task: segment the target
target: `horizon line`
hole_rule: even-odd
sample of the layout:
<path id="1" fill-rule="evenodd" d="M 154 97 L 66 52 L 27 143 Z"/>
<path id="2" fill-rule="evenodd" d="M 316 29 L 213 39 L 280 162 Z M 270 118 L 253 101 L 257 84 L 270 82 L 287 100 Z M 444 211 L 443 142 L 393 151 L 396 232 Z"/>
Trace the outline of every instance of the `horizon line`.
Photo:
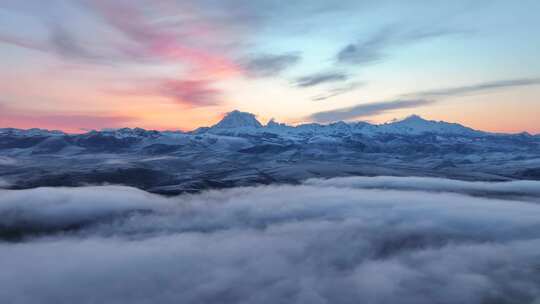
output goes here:
<path id="1" fill-rule="evenodd" d="M 269 119 L 265 124 L 261 123 L 257 118 L 258 115 L 248 112 L 246 112 L 235 109 L 225 113 L 225 115 L 217 122 L 210 126 L 200 126 L 190 130 L 174 129 L 151 129 L 134 126 L 135 127 L 120 127 L 114 128 L 108 127 L 104 127 L 100 129 L 79 128 L 80 132 L 72 132 L 59 129 L 52 129 L 36 127 L 26 128 L 8 127 L 0 127 L 0 130 L 6 129 L 10 129 L 26 131 L 35 130 L 42 130 L 52 132 L 60 132 L 69 135 L 75 135 L 86 134 L 92 132 L 100 132 L 115 131 L 125 129 L 139 129 L 147 131 L 168 132 L 173 132 L 190 133 L 202 128 L 211 128 L 216 125 L 228 115 L 235 112 L 253 115 L 256 120 L 260 123 L 262 128 L 268 127 L 268 124 L 273 121 L 274 123 L 294 128 L 304 125 L 319 125 L 324 127 L 339 123 L 345 123 L 349 125 L 357 123 L 365 123 L 374 126 L 380 126 L 399 122 L 413 117 L 417 117 L 425 121 L 442 123 L 455 124 L 468 128 L 472 130 L 491 134 L 512 135 L 527 134 L 533 136 L 538 136 L 540 133 L 532 133 L 526 130 L 514 132 L 495 132 L 478 129 L 456 122 L 451 122 L 443 120 L 435 120 L 423 117 L 417 114 L 411 114 L 401 118 L 397 118 L 381 123 L 374 123 L 364 120 L 338 120 L 326 123 L 314 122 L 304 122 L 296 124 L 288 124 L 275 121 L 274 118 Z"/>

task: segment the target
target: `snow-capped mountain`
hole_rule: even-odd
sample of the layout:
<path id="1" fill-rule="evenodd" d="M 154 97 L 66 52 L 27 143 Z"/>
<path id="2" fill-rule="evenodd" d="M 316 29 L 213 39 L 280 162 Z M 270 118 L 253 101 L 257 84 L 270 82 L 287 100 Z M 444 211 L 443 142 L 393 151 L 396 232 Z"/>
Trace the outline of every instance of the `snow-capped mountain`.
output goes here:
<path id="1" fill-rule="evenodd" d="M 218 124 L 190 132 L 168 131 L 154 131 L 137 128 L 110 129 L 79 134 L 66 134 L 61 131 L 0 129 L 0 178 L 3 184 L 25 188 L 41 186 L 65 186 L 108 183 L 133 185 L 154 192 L 177 193 L 204 189 L 277 182 L 290 183 L 313 177 L 329 177 L 349 175 L 426 175 L 478 180 L 540 179 L 540 136 L 527 134 L 495 134 L 474 130 L 458 124 L 428 120 L 415 116 L 379 125 L 362 122 L 338 122 L 326 125 L 314 123 L 291 126 L 271 120 L 265 125 L 261 124 L 253 114 L 237 111 L 229 112 Z"/>
<path id="2" fill-rule="evenodd" d="M 418 135 L 426 133 L 441 134 L 447 134 L 470 135 L 472 136 L 485 134 L 486 133 L 474 130 L 456 123 L 450 123 L 442 121 L 438 121 L 426 120 L 417 115 L 412 115 L 402 120 L 398 120 L 388 123 L 376 126 L 377 131 L 382 133 L 399 134 Z"/>
<path id="3" fill-rule="evenodd" d="M 432 134 L 478 136 L 488 135 L 488 133 L 472 129 L 458 124 L 439 121 L 426 120 L 417 115 L 413 115 L 401 120 L 397 120 L 387 123 L 377 125 L 364 122 L 356 122 L 348 123 L 341 121 L 325 125 L 316 123 L 310 123 L 293 126 L 271 120 L 265 125 L 261 124 L 252 113 L 235 110 L 228 113 L 217 123 L 210 127 L 202 127 L 189 133 L 194 134 L 202 134 L 207 133 L 229 135 L 235 135 L 269 133 L 279 135 L 344 135 L 361 134 L 367 136 L 371 136 L 383 134 L 410 135 Z M 160 132 L 138 128 L 123 128 L 119 129 L 107 129 L 99 131 L 94 130 L 86 133 L 92 135 L 100 134 L 104 136 L 113 136 L 117 138 L 158 136 L 163 133 L 171 133 L 171 131 Z M 0 135 L 21 136 L 61 136 L 67 134 L 56 130 L 33 129 L 23 130 L 11 128 L 0 129 Z"/>
<path id="4" fill-rule="evenodd" d="M 278 123 L 273 119 L 264 126 L 257 120 L 253 114 L 239 111 L 232 111 L 225 116 L 222 120 L 212 127 L 204 129 L 198 129 L 197 133 L 209 132 L 215 134 L 221 134 L 236 135 L 247 134 L 270 133 L 280 135 L 297 135 L 301 134 L 308 135 L 340 135 L 362 134 L 368 136 L 383 134 L 418 135 L 430 133 L 433 134 L 446 134 L 476 136 L 486 135 L 487 133 L 479 131 L 454 123 L 449 123 L 441 121 L 433 121 L 424 119 L 417 115 L 413 115 L 401 120 L 397 120 L 384 124 L 376 125 L 365 122 L 358 122 L 348 123 L 341 121 L 325 125 L 315 123 L 303 124 L 295 126 L 290 126 L 282 123 Z"/>
<path id="5" fill-rule="evenodd" d="M 222 120 L 210 128 L 211 130 L 218 129 L 228 129 L 249 128 L 253 128 L 257 129 L 262 127 L 262 125 L 256 118 L 254 114 L 246 112 L 242 112 L 235 109 L 234 111 L 227 113 Z"/>

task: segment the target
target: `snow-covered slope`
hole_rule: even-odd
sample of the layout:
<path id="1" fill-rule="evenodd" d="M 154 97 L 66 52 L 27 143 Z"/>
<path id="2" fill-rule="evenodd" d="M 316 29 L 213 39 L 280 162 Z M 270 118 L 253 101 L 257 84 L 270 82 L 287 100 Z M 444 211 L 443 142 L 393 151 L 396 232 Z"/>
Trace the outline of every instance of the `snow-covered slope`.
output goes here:
<path id="1" fill-rule="evenodd" d="M 59 131 L 0 129 L 0 178 L 19 188 L 46 186 L 69 186 L 106 183 L 125 184 L 157 192 L 174 193 L 220 187 L 226 187 L 278 182 L 289 183 L 313 177 L 329 177 L 349 175 L 420 175 L 489 180 L 524 179 L 540 179 L 540 137 L 527 134 L 494 134 L 478 131 L 456 124 L 426 120 L 416 116 L 379 125 L 362 122 L 338 122 L 326 125 L 314 123 L 291 126 L 270 120 L 265 126 L 258 122 L 253 114 L 233 111 L 212 127 L 201 128 L 191 132 L 167 131 L 153 131 L 136 128 L 112 129 L 76 134 L 66 134 Z"/>
<path id="2" fill-rule="evenodd" d="M 36 128 L 28 129 L 4 128 L 0 128 L 0 136 L 11 136 L 28 137 L 51 136 L 58 136 L 67 135 L 63 132 L 58 130 L 49 130 Z"/>
<path id="3" fill-rule="evenodd" d="M 161 132 L 153 130 L 147 130 L 140 128 L 123 128 L 119 129 L 108 129 L 100 131 L 92 131 L 87 134 L 101 134 L 105 136 L 112 136 L 119 139 L 125 138 L 136 137 L 157 137 L 161 136 Z"/>

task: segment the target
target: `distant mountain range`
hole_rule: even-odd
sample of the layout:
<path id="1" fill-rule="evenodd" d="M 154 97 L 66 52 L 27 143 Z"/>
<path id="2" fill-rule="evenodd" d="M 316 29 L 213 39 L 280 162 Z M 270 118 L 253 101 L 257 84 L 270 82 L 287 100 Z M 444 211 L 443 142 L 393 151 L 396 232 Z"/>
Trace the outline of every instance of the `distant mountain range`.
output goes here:
<path id="1" fill-rule="evenodd" d="M 458 124 L 425 120 L 416 114 L 403 119 L 384 124 L 376 125 L 365 122 L 358 122 L 348 123 L 341 121 L 325 125 L 315 123 L 303 124 L 296 126 L 290 126 L 278 123 L 272 120 L 265 126 L 258 122 L 253 114 L 239 111 L 232 111 L 225 116 L 220 122 L 209 128 L 201 128 L 195 132 L 208 132 L 216 134 L 255 134 L 264 132 L 282 135 L 315 134 L 325 134 L 329 135 L 334 134 L 362 134 L 370 136 L 380 134 L 388 134 L 417 135 L 426 133 L 441 134 L 468 135 L 481 135 L 485 133 Z"/>
<path id="2" fill-rule="evenodd" d="M 69 186 L 110 183 L 131 185 L 155 192 L 171 193 L 263 183 L 295 183 L 307 178 L 355 175 L 400 175 L 437 176 L 477 180 L 540 179 L 540 136 L 526 133 L 514 134 L 498 134 L 474 130 L 459 124 L 427 120 L 415 115 L 400 120 L 378 125 L 361 122 L 338 122 L 326 125 L 314 123 L 290 126 L 272 121 L 263 126 L 253 114 L 233 110 L 214 126 L 197 129 L 191 132 L 169 131 L 156 131 L 128 128 L 87 132 L 83 134 L 67 134 L 62 132 L 37 129 L 24 130 L 9 128 L 0 129 L 0 187 L 13 188 L 25 188 L 41 186 Z"/>
<path id="3" fill-rule="evenodd" d="M 382 124 L 371 124 L 363 121 L 347 123 L 342 121 L 329 124 L 310 123 L 293 126 L 275 122 L 272 118 L 266 126 L 259 122 L 254 114 L 235 110 L 230 112 L 218 123 L 210 127 L 202 127 L 190 132 L 170 131 L 148 131 L 139 128 L 107 129 L 100 131 L 92 131 L 88 133 L 101 133 L 120 137 L 142 135 L 146 132 L 159 133 L 176 133 L 199 134 L 207 133 L 235 135 L 269 133 L 281 135 L 322 134 L 363 134 L 369 136 L 384 134 L 417 135 L 429 133 L 436 134 L 447 134 L 473 136 L 495 135 L 492 133 L 476 130 L 459 124 L 440 121 L 427 120 L 417 115 L 412 115 L 404 119 Z M 60 136 L 68 134 L 58 130 L 32 129 L 26 130 L 11 128 L 0 128 L 0 135 L 35 136 Z M 521 135 L 531 135 L 524 131 Z"/>

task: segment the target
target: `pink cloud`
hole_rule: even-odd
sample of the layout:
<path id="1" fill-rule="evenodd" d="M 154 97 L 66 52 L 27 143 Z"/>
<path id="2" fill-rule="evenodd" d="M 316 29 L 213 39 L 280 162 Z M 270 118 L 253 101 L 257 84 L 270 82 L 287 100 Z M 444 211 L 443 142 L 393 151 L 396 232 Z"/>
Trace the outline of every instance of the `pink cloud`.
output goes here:
<path id="1" fill-rule="evenodd" d="M 161 83 L 159 88 L 162 94 L 171 98 L 177 102 L 184 104 L 188 104 L 192 106 L 199 106 L 214 105 L 219 103 L 219 99 L 220 91 L 211 87 L 209 82 L 198 80 L 189 80 L 185 81 L 177 80 L 166 80 Z"/>
<path id="2" fill-rule="evenodd" d="M 148 80 L 131 81 L 125 87 L 106 90 L 106 93 L 122 96 L 128 95 L 137 96 L 153 96 L 166 98 L 176 103 L 190 107 L 198 107 L 216 105 L 221 102 L 221 91 L 213 86 L 213 81 L 198 79 L 179 80 L 175 79 L 146 79 Z"/>
<path id="3" fill-rule="evenodd" d="M 185 23 L 175 26 L 157 22 L 151 18 L 136 5 L 136 1 L 119 1 L 94 0 L 85 2 L 101 17 L 111 26 L 136 43 L 128 46 L 119 46 L 125 54 L 140 59 L 154 59 L 167 61 L 180 62 L 188 65 L 192 69 L 191 73 L 198 77 L 213 78 L 222 78 L 241 73 L 241 68 L 232 60 L 218 51 L 212 52 L 208 46 L 202 47 L 196 47 L 194 41 L 216 42 L 220 39 L 219 31 L 212 31 L 212 24 L 206 24 L 200 21 Z M 177 12 L 189 13 L 189 7 L 175 8 Z M 160 17 L 167 16 L 168 12 L 160 11 Z M 162 8 L 167 6 L 156 5 L 152 8 Z"/>
<path id="4" fill-rule="evenodd" d="M 84 39 L 89 33 L 82 35 L 73 33 L 74 29 L 59 21 L 48 21 L 45 25 L 50 34 L 46 39 L 34 40 L 23 37 L 0 35 L 0 42 L 54 54 L 71 59 L 105 63 L 128 61 L 159 61 L 167 63 L 181 63 L 190 69 L 189 74 L 197 78 L 220 79 L 242 73 L 242 69 L 223 49 L 224 40 L 227 44 L 234 31 L 221 24 L 216 24 L 191 7 L 187 3 L 170 1 L 150 1 L 146 2 L 139 0 L 124 1 L 94 0 L 80 0 L 102 21 L 111 28 L 125 36 L 128 40 L 120 39 L 89 43 Z M 171 12 L 182 15 L 178 19 Z"/>
<path id="5" fill-rule="evenodd" d="M 103 64 L 120 63 L 115 71 L 122 73 L 123 68 L 134 62 L 150 65 L 177 67 L 181 64 L 183 73 L 176 76 L 154 75 L 145 81 L 131 80 L 126 83 L 124 88 L 118 89 L 119 81 L 110 85 L 115 89 L 107 90 L 108 84 L 96 89 L 119 95 L 135 95 L 165 97 L 179 104 L 193 107 L 215 105 L 221 103 L 221 91 L 214 86 L 217 82 L 245 72 L 231 52 L 238 49 L 224 47 L 240 35 L 235 28 L 224 24 L 222 19 L 209 18 L 197 4 L 190 4 L 184 1 L 148 0 L 111 1 L 107 0 L 79 0 L 74 9 L 84 9 L 85 15 L 98 22 L 88 27 L 70 27 L 70 20 L 49 20 L 44 23 L 47 35 L 35 41 L 22 37 L 4 37 L 0 35 L 0 41 L 28 49 L 32 49 L 58 56 L 70 64 L 77 63 L 91 71 L 92 64 Z M 79 120 L 90 126 L 124 121 L 122 117 L 111 117 L 107 120 L 99 115 L 81 115 Z M 50 115 L 36 115 L 48 125 L 59 125 L 67 118 Z M 22 115 L 17 120 L 31 122 L 35 119 Z M 119 76 L 118 80 L 130 77 Z M 99 32 L 105 35 L 92 35 Z"/>

